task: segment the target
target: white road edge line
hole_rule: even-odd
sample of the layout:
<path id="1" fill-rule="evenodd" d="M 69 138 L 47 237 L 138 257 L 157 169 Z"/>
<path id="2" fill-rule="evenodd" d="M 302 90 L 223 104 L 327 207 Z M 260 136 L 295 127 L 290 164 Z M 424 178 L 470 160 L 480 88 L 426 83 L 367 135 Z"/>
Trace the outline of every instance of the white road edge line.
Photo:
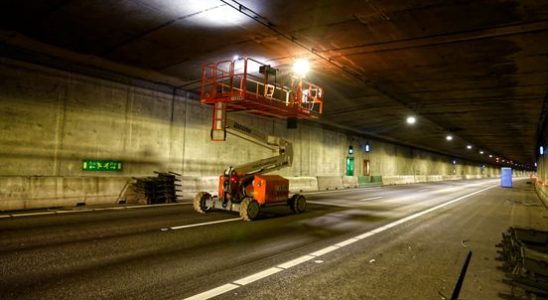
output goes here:
<path id="1" fill-rule="evenodd" d="M 47 215 L 51 215 L 56 213 L 52 211 L 46 211 L 48 212 L 43 212 L 25 213 L 13 214 L 12 217 L 21 217 L 32 216 Z"/>
<path id="2" fill-rule="evenodd" d="M 301 194 L 305 196 L 308 195 L 315 195 L 332 193 L 343 192 L 354 192 L 358 190 L 370 191 L 373 190 L 383 188 L 381 187 L 360 187 L 356 188 L 352 188 L 336 189 L 331 190 L 319 191 L 302 192 Z"/>
<path id="3" fill-rule="evenodd" d="M 309 260 L 316 258 L 317 257 L 307 254 L 309 255 L 304 255 L 295 259 L 291 260 L 279 265 L 276 266 L 283 269 L 288 269 L 295 266 L 303 263 Z"/>
<path id="4" fill-rule="evenodd" d="M 240 287 L 240 285 L 229 283 L 207 291 L 190 297 L 185 299 L 190 300 L 194 300 L 209 299 Z"/>
<path id="5" fill-rule="evenodd" d="M 238 221 L 242 219 L 239 217 L 237 218 L 226 219 L 200 223 L 183 225 L 179 226 L 173 226 L 168 228 L 172 230 L 177 230 L 195 227 L 205 226 L 210 225 L 222 223 Z M 160 230 L 165 231 L 165 227 Z"/>
<path id="6" fill-rule="evenodd" d="M 360 201 L 368 201 L 380 199 L 384 198 L 380 196 L 379 196 L 377 197 L 375 197 L 367 198 L 359 200 Z"/>
<path id="7" fill-rule="evenodd" d="M 72 210 L 60 210 L 41 212 L 22 213 L 10 214 L 4 214 L 0 215 L 0 218 L 17 217 L 27 217 L 43 215 L 58 214 L 82 213 L 98 211 L 120 210 L 125 209 L 153 208 L 162 207 L 173 206 L 186 205 L 190 205 L 193 203 L 180 202 L 175 203 L 171 203 L 148 205 L 142 205 L 126 206 L 118 207 L 120 206 L 112 207 L 96 208 L 92 208 Z"/>
<path id="8" fill-rule="evenodd" d="M 235 289 L 239 287 L 277 273 L 281 271 L 298 265 L 344 247 L 351 244 L 364 239 L 422 216 L 429 213 L 465 199 L 490 189 L 497 187 L 499 185 L 495 185 L 454 199 L 416 213 L 393 222 L 353 237 L 344 241 L 338 243 L 324 248 L 278 265 L 274 267 L 261 271 L 235 281 L 184 299 L 185 300 L 204 300 L 209 299 Z M 279 271 L 275 269 L 281 269 Z"/>
<path id="9" fill-rule="evenodd" d="M 243 278 L 235 281 L 232 283 L 240 285 L 245 285 L 274 274 L 284 270 L 284 269 L 277 267 L 273 267 L 262 271 Z"/>
<path id="10" fill-rule="evenodd" d="M 355 205 L 349 204 L 344 204 L 332 202 L 324 201 L 311 201 L 307 200 L 306 202 L 312 204 L 323 205 L 328 206 L 332 206 L 348 208 L 355 208 Z"/>

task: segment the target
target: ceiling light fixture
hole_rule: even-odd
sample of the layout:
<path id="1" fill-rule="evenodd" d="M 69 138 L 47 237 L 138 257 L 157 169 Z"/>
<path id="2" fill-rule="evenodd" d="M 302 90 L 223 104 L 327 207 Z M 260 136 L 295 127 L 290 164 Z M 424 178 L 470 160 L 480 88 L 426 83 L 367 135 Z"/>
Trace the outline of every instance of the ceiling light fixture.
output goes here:
<path id="1" fill-rule="evenodd" d="M 408 116 L 406 119 L 407 124 L 408 124 L 412 125 L 416 123 L 416 117 L 412 116 Z"/>
<path id="2" fill-rule="evenodd" d="M 303 77 L 307 74 L 306 73 L 310 70 L 310 65 L 307 59 L 297 59 L 293 65 L 293 72 L 297 75 Z"/>

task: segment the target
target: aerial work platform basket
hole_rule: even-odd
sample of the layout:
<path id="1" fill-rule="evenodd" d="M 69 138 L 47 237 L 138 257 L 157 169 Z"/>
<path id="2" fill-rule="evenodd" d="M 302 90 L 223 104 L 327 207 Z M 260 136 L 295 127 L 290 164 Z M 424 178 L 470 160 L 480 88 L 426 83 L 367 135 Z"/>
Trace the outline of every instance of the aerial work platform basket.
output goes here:
<path id="1" fill-rule="evenodd" d="M 214 106 L 211 136 L 212 140 L 218 141 L 226 138 L 225 126 L 226 122 L 226 112 L 233 111 L 244 111 L 248 113 L 264 116 L 286 119 L 305 119 L 318 118 L 322 113 L 323 106 L 322 97 L 323 90 L 318 86 L 292 74 L 280 74 L 279 70 L 251 58 L 242 58 L 234 60 L 227 60 L 212 64 L 204 65 L 201 78 L 201 103 Z"/>

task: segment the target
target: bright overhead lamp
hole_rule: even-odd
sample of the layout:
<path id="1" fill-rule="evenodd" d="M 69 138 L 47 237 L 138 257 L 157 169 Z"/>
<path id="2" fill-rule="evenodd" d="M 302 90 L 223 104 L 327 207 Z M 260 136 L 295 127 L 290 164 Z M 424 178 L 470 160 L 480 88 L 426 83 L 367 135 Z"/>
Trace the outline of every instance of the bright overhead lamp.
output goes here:
<path id="1" fill-rule="evenodd" d="M 416 123 L 416 117 L 412 116 L 408 116 L 406 119 L 407 124 L 408 124 L 412 125 Z"/>
<path id="2" fill-rule="evenodd" d="M 453 137 L 451 135 L 447 135 L 446 138 L 447 141 L 449 141 L 453 140 Z"/>
<path id="3" fill-rule="evenodd" d="M 293 65 L 293 72 L 297 75 L 303 77 L 307 74 L 306 73 L 310 70 L 310 65 L 307 59 L 297 59 Z"/>

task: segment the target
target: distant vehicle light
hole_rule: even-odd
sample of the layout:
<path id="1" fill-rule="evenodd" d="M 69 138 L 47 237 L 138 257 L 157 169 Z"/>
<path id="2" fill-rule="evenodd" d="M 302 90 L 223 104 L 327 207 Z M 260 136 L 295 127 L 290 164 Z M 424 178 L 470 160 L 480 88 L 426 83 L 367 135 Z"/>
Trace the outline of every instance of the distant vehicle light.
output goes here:
<path id="1" fill-rule="evenodd" d="M 449 141 L 453 140 L 453 137 L 451 135 L 447 135 L 446 138 L 447 141 Z"/>
<path id="2" fill-rule="evenodd" d="M 412 125 L 416 123 L 416 117 L 412 116 L 408 116 L 406 119 L 407 124 L 408 124 Z"/>
<path id="3" fill-rule="evenodd" d="M 472 149 L 472 145 L 467 145 L 466 148 L 468 149 Z"/>
<path id="4" fill-rule="evenodd" d="M 484 153 L 484 151 L 479 151 L 479 154 L 483 155 Z"/>
<path id="5" fill-rule="evenodd" d="M 489 157 L 492 158 L 494 156 L 490 154 Z"/>

